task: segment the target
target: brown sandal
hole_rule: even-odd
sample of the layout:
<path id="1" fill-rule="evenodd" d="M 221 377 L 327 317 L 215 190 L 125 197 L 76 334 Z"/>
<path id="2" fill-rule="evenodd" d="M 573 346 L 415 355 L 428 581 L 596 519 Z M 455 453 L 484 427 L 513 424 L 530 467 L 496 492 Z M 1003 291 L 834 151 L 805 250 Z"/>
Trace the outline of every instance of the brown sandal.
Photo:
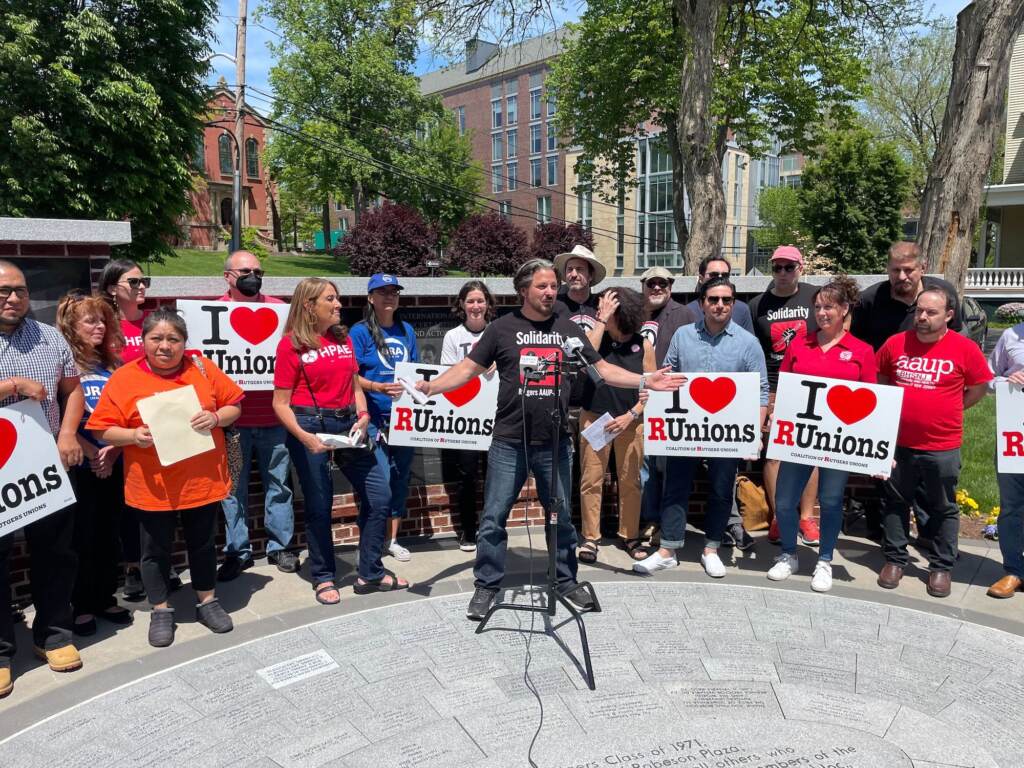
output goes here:
<path id="1" fill-rule="evenodd" d="M 599 547 L 597 540 L 586 540 L 579 549 L 577 556 L 579 561 L 588 564 L 597 563 Z"/>
<path id="2" fill-rule="evenodd" d="M 643 543 L 642 539 L 636 538 L 634 539 L 627 539 L 621 540 L 621 546 L 632 559 L 637 561 L 641 561 L 647 558 L 650 553 Z"/>

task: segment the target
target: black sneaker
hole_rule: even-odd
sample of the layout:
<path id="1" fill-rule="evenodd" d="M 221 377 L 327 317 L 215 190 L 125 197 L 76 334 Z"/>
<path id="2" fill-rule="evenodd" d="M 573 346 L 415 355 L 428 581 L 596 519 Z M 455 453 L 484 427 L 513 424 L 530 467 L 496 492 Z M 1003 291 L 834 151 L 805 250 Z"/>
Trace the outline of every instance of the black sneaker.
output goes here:
<path id="1" fill-rule="evenodd" d="M 126 570 L 124 585 L 122 591 L 122 595 L 125 600 L 131 602 L 137 602 L 143 600 L 145 596 L 145 592 L 141 577 L 140 569 L 132 567 Z"/>
<path id="2" fill-rule="evenodd" d="M 154 608 L 151 615 L 148 637 L 150 645 L 157 647 L 167 647 L 173 643 L 175 634 L 174 609 L 170 608 Z"/>
<path id="3" fill-rule="evenodd" d="M 213 632 L 218 634 L 230 632 L 233 628 L 233 623 L 231 618 L 224 610 L 217 599 L 215 598 L 207 602 L 196 605 L 196 618 L 198 623 L 202 624 L 208 628 Z"/>
<path id="4" fill-rule="evenodd" d="M 228 556 L 217 570 L 216 580 L 219 582 L 228 582 L 234 580 L 245 570 L 253 567 L 254 563 L 251 556 L 240 558 L 236 556 Z"/>
<path id="5" fill-rule="evenodd" d="M 479 621 L 484 618 L 493 603 L 498 592 L 498 589 L 490 589 L 481 587 L 477 587 L 467 609 L 466 616 L 472 620 Z"/>
<path id="6" fill-rule="evenodd" d="M 279 571 L 286 573 L 294 573 L 298 571 L 300 566 L 299 556 L 295 553 L 288 550 L 281 550 L 268 555 L 268 562 L 275 565 Z M 252 562 L 250 559 L 250 566 Z"/>
<path id="7" fill-rule="evenodd" d="M 589 611 L 595 608 L 596 604 L 589 590 L 578 585 L 576 585 L 561 594 L 582 611 Z"/>
<path id="8" fill-rule="evenodd" d="M 734 523 L 727 528 L 723 535 L 722 546 L 727 547 L 733 547 L 741 551 L 749 549 L 754 545 L 754 541 L 751 536 L 747 533 L 741 523 Z"/>
<path id="9" fill-rule="evenodd" d="M 477 548 L 476 541 L 476 535 L 474 534 L 470 535 L 463 533 L 459 535 L 459 549 L 464 552 L 475 552 Z"/>
<path id="10" fill-rule="evenodd" d="M 177 572 L 172 565 L 169 576 L 169 587 L 172 592 L 180 590 L 183 586 L 183 582 Z"/>

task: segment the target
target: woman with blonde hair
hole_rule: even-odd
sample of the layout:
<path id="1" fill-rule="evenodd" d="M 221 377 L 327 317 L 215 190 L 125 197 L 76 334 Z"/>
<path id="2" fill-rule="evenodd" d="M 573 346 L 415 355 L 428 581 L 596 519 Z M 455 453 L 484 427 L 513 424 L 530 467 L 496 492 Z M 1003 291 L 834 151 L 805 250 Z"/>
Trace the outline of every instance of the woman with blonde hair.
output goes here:
<path id="1" fill-rule="evenodd" d="M 118 322 L 110 303 L 79 291 L 71 291 L 58 303 L 56 324 L 71 348 L 80 375 L 79 380 L 84 393 L 85 411 L 77 437 L 84 455 L 83 463 L 71 470 L 77 498 L 73 544 L 79 561 L 72 597 L 74 616 L 73 632 L 85 637 L 96 633 L 96 616 L 122 627 L 133 622 L 131 613 L 118 605 L 116 598 L 120 557 L 119 528 L 124 509 L 123 468 L 120 448 L 97 440 L 84 426 L 99 401 L 103 389 L 113 373 L 121 364 L 120 352 L 123 342 Z"/>
<path id="2" fill-rule="evenodd" d="M 330 446 L 324 442 L 325 436 L 358 436 L 359 447 L 340 448 L 334 456 L 358 498 L 358 525 L 360 532 L 358 575 L 354 590 L 357 594 L 408 588 L 408 582 L 385 570 L 381 560 L 387 517 L 391 502 L 389 479 L 375 457 L 376 446 L 366 441 L 370 419 L 358 369 L 346 328 L 340 324 L 340 302 L 336 285 L 321 278 L 305 278 L 295 288 L 283 338 L 278 345 L 274 376 L 273 410 L 289 434 L 287 445 L 302 488 L 311 577 L 317 602 L 334 606 L 342 599 L 337 585 L 331 521 L 334 495 Z"/>

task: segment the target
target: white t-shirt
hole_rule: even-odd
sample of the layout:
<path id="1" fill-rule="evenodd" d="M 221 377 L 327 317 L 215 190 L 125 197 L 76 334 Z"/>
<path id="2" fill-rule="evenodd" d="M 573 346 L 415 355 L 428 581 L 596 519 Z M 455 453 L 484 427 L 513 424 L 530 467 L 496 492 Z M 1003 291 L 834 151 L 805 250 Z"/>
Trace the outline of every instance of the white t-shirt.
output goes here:
<path id="1" fill-rule="evenodd" d="M 476 332 L 470 330 L 463 323 L 446 332 L 443 342 L 440 361 L 440 365 L 453 365 L 463 360 L 479 340 L 483 333 L 483 329 Z"/>

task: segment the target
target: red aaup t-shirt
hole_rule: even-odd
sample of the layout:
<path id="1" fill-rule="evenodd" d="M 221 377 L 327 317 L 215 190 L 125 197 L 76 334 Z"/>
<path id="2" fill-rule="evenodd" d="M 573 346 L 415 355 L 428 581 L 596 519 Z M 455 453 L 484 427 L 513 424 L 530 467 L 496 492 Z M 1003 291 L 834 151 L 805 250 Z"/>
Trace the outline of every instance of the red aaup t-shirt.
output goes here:
<path id="1" fill-rule="evenodd" d="M 790 342 L 780 367 L 780 372 L 792 372 L 806 375 L 870 383 L 877 383 L 877 370 L 874 352 L 871 346 L 848 333 L 827 351 L 823 351 L 818 342 L 816 332 L 809 335 L 797 336 Z"/>
<path id="2" fill-rule="evenodd" d="M 144 356 L 144 352 L 142 340 L 142 326 L 146 315 L 144 313 L 137 321 L 131 321 L 121 318 L 120 323 L 121 332 L 124 338 L 124 346 L 122 350 L 122 363 L 127 363 Z"/>
<path id="3" fill-rule="evenodd" d="M 891 336 L 877 353 L 879 374 L 887 378 L 889 383 L 904 388 L 904 394 L 897 445 L 918 450 L 941 451 L 959 448 L 962 442 L 963 420 L 963 397 L 965 388 L 990 381 L 993 376 L 982 353 L 976 344 L 956 332 L 948 331 L 937 342 L 926 344 L 919 341 L 914 330 L 910 330 Z"/>
<path id="4" fill-rule="evenodd" d="M 235 426 L 242 428 L 248 427 L 255 428 L 280 426 L 272 407 L 273 390 L 257 390 L 255 391 L 247 391 L 241 417 L 235 422 Z M 249 303 L 284 304 L 282 300 L 272 296 L 268 296 L 261 293 Z M 217 300 L 226 302 L 233 301 L 230 293 L 226 293 Z"/>
<path id="5" fill-rule="evenodd" d="M 353 405 L 353 378 L 359 369 L 350 342 L 338 343 L 333 337 L 321 336 L 319 349 L 305 351 L 300 355 L 293 347 L 290 335 L 285 335 L 278 344 L 274 376 L 274 388 L 292 389 L 291 404 L 310 407 L 318 406 L 322 408 L 344 408 Z M 306 378 L 313 389 L 312 396 Z"/>

